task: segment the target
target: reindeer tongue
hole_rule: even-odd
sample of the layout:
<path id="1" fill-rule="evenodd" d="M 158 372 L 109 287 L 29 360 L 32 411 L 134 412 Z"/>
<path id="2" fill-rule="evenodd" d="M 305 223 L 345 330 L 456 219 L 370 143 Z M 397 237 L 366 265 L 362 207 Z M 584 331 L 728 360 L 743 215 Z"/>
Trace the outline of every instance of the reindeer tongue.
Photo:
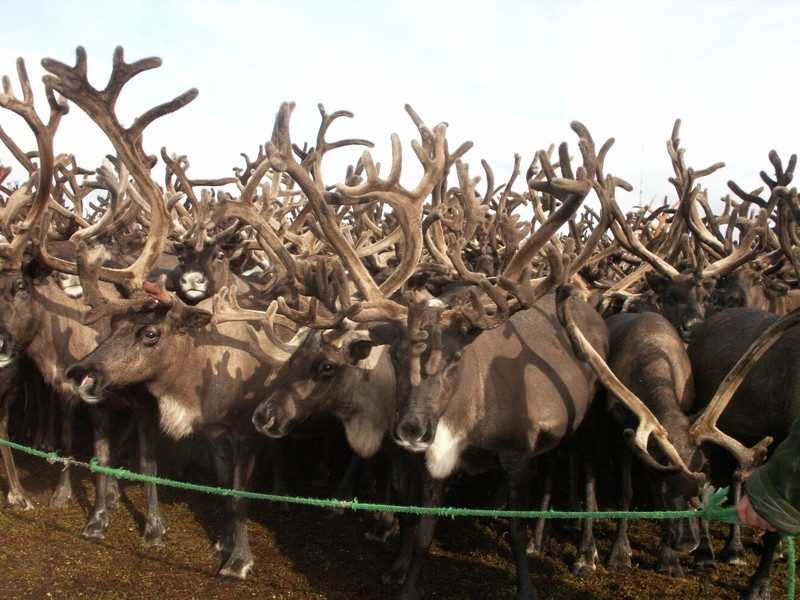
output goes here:
<path id="1" fill-rule="evenodd" d="M 91 389 L 95 382 L 96 378 L 93 374 L 89 373 L 90 374 L 85 375 L 81 382 L 79 386 L 79 390 L 86 391 Z"/>
<path id="2" fill-rule="evenodd" d="M 168 306 L 172 304 L 172 300 L 165 290 L 161 281 L 157 282 L 144 281 L 142 285 L 143 289 L 154 299 Z"/>

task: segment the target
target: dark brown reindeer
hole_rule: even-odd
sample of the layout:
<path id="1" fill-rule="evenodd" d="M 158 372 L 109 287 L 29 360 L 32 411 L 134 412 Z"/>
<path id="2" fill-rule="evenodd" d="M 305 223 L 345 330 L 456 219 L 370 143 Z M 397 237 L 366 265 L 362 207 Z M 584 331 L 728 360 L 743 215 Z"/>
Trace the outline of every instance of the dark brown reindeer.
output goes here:
<path id="1" fill-rule="evenodd" d="M 281 368 L 269 388 L 267 397 L 261 401 L 252 416 L 253 425 L 261 433 L 273 438 L 283 438 L 304 422 L 327 415 L 335 417 L 342 423 L 347 441 L 354 453 L 345 477 L 337 489 L 337 497 L 349 498 L 358 472 L 370 463 L 387 458 L 397 474 L 401 477 L 402 457 L 396 456 L 401 450 L 392 444 L 388 436 L 395 410 L 395 390 L 394 371 L 385 347 L 375 349 L 366 329 L 342 323 L 337 329 L 312 329 L 287 361 Z M 384 542 L 394 531 L 393 513 L 383 513 L 366 535 L 367 538 Z M 385 490 L 385 498 L 390 505 L 405 501 L 396 491 Z"/>
<path id="2" fill-rule="evenodd" d="M 24 367 L 21 363 L 19 353 L 12 336 L 4 330 L 0 329 L 0 439 L 9 441 L 9 427 L 10 407 L 23 388 Z M 9 487 L 5 500 L 5 505 L 25 509 L 33 509 L 33 504 L 27 496 L 19 478 L 10 446 L 2 445 L 0 451 L 6 471 Z M 3 187 L 1 191 L 8 196 L 3 205 L 3 219 L 7 225 L 10 218 L 5 214 L 12 191 Z M 12 169 L 0 166 L 0 185 L 6 178 Z M 23 185 L 23 191 L 14 190 L 20 195 L 25 193 Z M 2 241 L 7 243 L 8 241 L 3 234 Z"/>
<path id="3" fill-rule="evenodd" d="M 249 289 L 248 283 L 242 278 L 235 275 L 231 265 L 245 253 L 245 246 L 237 239 L 243 226 L 237 220 L 227 228 L 217 227 L 212 215 L 217 201 L 212 187 L 200 190 L 199 199 L 195 187 L 200 185 L 219 186 L 239 181 L 235 178 L 208 180 L 191 180 L 188 175 L 188 159 L 184 156 L 170 156 L 163 147 L 160 154 L 167 167 L 167 189 L 174 194 L 184 194 L 187 206 L 183 208 L 181 204 L 175 203 L 173 224 L 179 237 L 171 245 L 171 251 L 175 254 L 178 264 L 171 269 L 161 271 L 167 273 L 167 289 L 174 290 L 183 302 L 192 306 L 212 296 L 225 287 L 236 285 L 243 289 Z"/>
<path id="4" fill-rule="evenodd" d="M 747 206 L 754 205 L 767 212 L 775 222 L 774 229 L 769 232 L 772 243 L 754 260 L 718 279 L 712 296 L 713 312 L 736 307 L 750 307 L 783 315 L 800 305 L 800 292 L 797 288 L 799 271 L 795 249 L 798 243 L 795 231 L 796 215 L 796 201 L 792 203 L 792 190 L 787 189 L 792 181 L 798 155 L 792 155 L 785 169 L 777 153 L 773 151 L 768 155 L 774 170 L 774 179 L 763 171 L 759 174 L 771 191 L 767 198 L 760 198 L 761 189 L 746 193 L 735 183 L 729 180 L 728 185 L 734 193 L 743 200 L 743 204 L 736 209 L 742 213 Z"/>
<path id="5" fill-rule="evenodd" d="M 746 230 L 738 246 L 723 253 L 722 245 L 703 224 L 696 206 L 696 199 L 702 195 L 698 179 L 714 172 L 723 167 L 724 163 L 716 163 L 708 168 L 697 170 L 687 167 L 684 158 L 685 150 L 680 147 L 680 120 L 677 120 L 667 144 L 675 175 L 670 181 L 675 187 L 678 197 L 676 212 L 668 230 L 655 249 L 642 241 L 616 206 L 615 211 L 615 222 L 612 226 L 615 239 L 625 250 L 642 261 L 641 267 L 619 283 L 629 287 L 639 278 L 646 281 L 651 297 L 646 299 L 644 309 L 661 313 L 671 322 L 686 343 L 691 339 L 692 330 L 705 318 L 716 280 L 727 275 L 756 256 L 761 250 L 756 242 L 758 231 L 754 226 Z M 715 260 L 704 260 L 705 255 L 699 245 L 705 243 L 720 251 Z M 618 285 L 605 293 L 609 297 L 620 290 Z M 696 259 L 695 254 L 702 255 L 704 259 Z"/>
<path id="6" fill-rule="evenodd" d="M 694 394 L 689 361 L 677 330 L 665 316 L 652 312 L 613 315 L 605 321 L 609 330 L 609 352 L 607 365 L 596 364 L 595 368 L 602 368 L 598 375 L 609 391 L 605 410 L 595 410 L 590 428 L 595 435 L 584 434 L 594 460 L 588 460 L 585 468 L 592 490 L 595 471 L 603 458 L 619 465 L 621 480 L 621 507 L 628 510 L 631 499 L 631 452 L 641 460 L 646 478 L 651 482 L 652 501 L 661 509 L 686 508 L 686 503 L 699 497 L 705 478 L 698 473 L 703 465 L 703 457 L 689 432 L 690 423 L 687 415 L 693 406 Z M 613 433 L 627 431 L 624 440 L 642 418 L 640 413 L 621 403 L 614 391 L 630 395 L 630 401 L 642 404 L 654 417 L 654 423 L 668 432 L 670 441 L 679 458 L 658 453 L 661 463 L 642 450 L 645 444 L 622 444 L 623 437 Z M 657 553 L 656 569 L 663 574 L 682 575 L 676 552 L 692 550 L 698 543 L 697 520 L 664 521 L 662 541 Z M 624 182 L 602 172 L 602 161 L 598 158 L 598 170 L 591 185 L 601 202 L 600 229 L 605 230 L 603 224 L 621 217 L 614 195 L 617 187 L 628 187 Z M 630 548 L 626 520 L 619 520 L 615 541 L 606 564 L 614 570 L 630 568 Z M 594 570 L 594 557 L 588 554 L 578 564 L 581 573 Z M 564 273 L 565 282 L 581 267 L 583 261 L 579 260 Z M 612 221 L 610 225 L 619 233 L 622 223 Z M 688 467 L 677 472 L 673 464 L 682 463 Z M 569 313 L 565 308 L 558 311 L 560 319 Z M 575 347 L 576 355 L 583 356 L 582 349 Z M 605 370 L 615 377 L 615 381 L 603 374 Z M 710 549 L 707 534 L 703 543 Z M 608 443 L 617 436 L 617 443 Z M 632 233 L 625 223 L 627 233 Z M 597 228 L 591 234 L 597 236 Z"/>
<path id="7" fill-rule="evenodd" d="M 798 344 L 800 312 L 796 309 L 781 317 L 769 312 L 744 307 L 728 309 L 711 316 L 697 330 L 697 336 L 687 348 L 694 373 L 698 407 L 702 412 L 695 418 L 692 433 L 698 442 L 709 441 L 722 447 L 734 457 L 738 466 L 732 478 L 732 502 L 738 502 L 742 481 L 763 459 L 771 442 L 780 443 L 787 435 L 789 426 L 800 413 L 800 390 L 796 349 Z M 763 547 L 760 564 L 750 579 L 743 597 L 749 600 L 763 600 L 770 597 L 769 573 L 781 535 L 768 532 L 763 538 Z M 725 560 L 732 564 L 744 565 L 743 549 L 738 526 L 733 526 L 724 549 Z M 730 472 L 713 475 L 726 483 L 731 482 Z"/>
<path id="8" fill-rule="evenodd" d="M 182 439 L 195 432 L 202 434 L 211 445 L 220 484 L 238 490 L 248 489 L 258 441 L 250 420 L 259 392 L 268 380 L 273 369 L 289 356 L 284 345 L 260 334 L 247 324 L 239 322 L 220 322 L 212 324 L 212 299 L 206 300 L 195 307 L 187 305 L 164 289 L 164 275 L 157 283 L 139 282 L 147 291 L 137 290 L 125 301 L 113 301 L 99 296 L 91 273 L 82 273 L 87 301 L 94 310 L 113 312 L 115 316 L 111 334 L 94 351 L 72 365 L 65 375 L 83 399 L 91 404 L 103 401 L 109 391 L 140 384 L 156 398 L 161 431 L 174 439 Z M 215 550 L 222 561 L 219 577 L 244 579 L 254 564 L 247 537 L 247 499 L 237 496 L 229 498 L 228 515 Z M 114 275 L 100 270 L 100 276 L 113 279 Z"/>
<path id="9" fill-rule="evenodd" d="M 194 433 L 201 433 L 211 445 L 220 485 L 238 490 L 247 490 L 254 465 L 257 441 L 250 417 L 258 401 L 258 394 L 283 355 L 267 341 L 258 349 L 259 340 L 250 336 L 256 331 L 244 323 L 222 323 L 211 327 L 210 299 L 195 307 L 187 306 L 164 290 L 162 285 L 146 284 L 151 296 L 137 292 L 141 307 L 135 312 L 125 312 L 117 316 L 110 336 L 92 352 L 73 364 L 65 375 L 84 400 L 91 403 L 101 402 L 108 391 L 138 384 L 143 386 L 156 398 L 161 430 L 174 439 L 182 439 Z M 222 560 L 218 575 L 223 578 L 245 579 L 254 563 L 247 537 L 247 499 L 233 495 L 228 501 L 228 514 L 215 551 Z M 111 302 L 100 301 L 94 305 L 112 306 Z M 274 362 L 265 363 L 265 356 Z"/>
<path id="10" fill-rule="evenodd" d="M 694 406 L 694 386 L 690 363 L 682 340 L 667 319 L 657 312 L 615 314 L 606 320 L 609 331 L 609 345 L 608 366 L 621 383 L 640 399 L 667 430 L 671 441 L 690 470 L 696 473 L 703 469 L 705 458 L 689 432 L 691 423 L 688 416 Z M 659 573 L 680 577 L 684 576 L 676 553 L 695 550 L 701 543 L 706 556 L 710 553 L 710 542 L 705 524 L 701 541 L 696 519 L 664 520 L 661 544 L 657 552 L 656 569 Z M 658 466 L 653 471 L 650 456 L 644 456 L 645 472 L 657 510 L 688 510 L 688 502 L 700 496 L 699 479 L 684 473 L 666 473 Z M 620 519 L 607 563 L 610 570 L 630 570 L 630 544 L 627 538 L 627 520 Z M 621 472 L 621 511 L 629 510 L 633 492 L 631 476 L 631 454 L 621 439 L 614 446 L 620 451 L 615 461 Z M 634 427 L 633 414 L 615 402 L 610 408 L 611 417 L 618 423 L 614 428 L 620 431 Z"/>

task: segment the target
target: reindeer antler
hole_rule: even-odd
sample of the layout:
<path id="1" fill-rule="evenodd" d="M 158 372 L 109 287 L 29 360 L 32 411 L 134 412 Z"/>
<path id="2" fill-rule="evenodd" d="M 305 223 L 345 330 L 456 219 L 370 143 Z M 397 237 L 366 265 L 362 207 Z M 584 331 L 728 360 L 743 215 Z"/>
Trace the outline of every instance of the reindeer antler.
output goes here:
<path id="1" fill-rule="evenodd" d="M 17 98 L 12 91 L 10 80 L 6 75 L 2 77 L 3 92 L 0 96 L 0 106 L 19 114 L 26 122 L 35 135 L 38 149 L 39 161 L 38 180 L 34 197 L 25 222 L 20 225 L 19 231 L 10 244 L 0 244 L 0 269 L 14 269 L 20 267 L 24 250 L 31 237 L 35 225 L 41 221 L 47 208 L 52 188 L 56 161 L 53 148 L 54 136 L 62 118 L 68 111 L 67 105 L 56 100 L 53 87 L 45 81 L 45 93 L 51 110 L 47 124 L 43 122 L 35 110 L 33 93 L 23 58 L 19 58 L 16 63 L 18 76 L 22 90 L 22 99 Z"/>
<path id="2" fill-rule="evenodd" d="M 695 421 L 690 430 L 690 434 L 695 438 L 697 444 L 709 440 L 728 450 L 738 460 L 740 476 L 745 477 L 763 461 L 772 438 L 768 436 L 749 449 L 736 440 L 719 430 L 716 423 L 746 376 L 758 360 L 781 336 L 785 331 L 800 322 L 800 308 L 791 311 L 777 320 L 760 335 L 751 345 L 725 377 L 709 403 Z"/>
<path id="3" fill-rule="evenodd" d="M 107 85 L 102 91 L 95 88 L 88 81 L 86 51 L 79 46 L 76 50 L 76 65 L 71 67 L 52 59 L 43 59 L 42 66 L 52 74 L 44 77 L 45 84 L 77 104 L 101 129 L 111 142 L 149 204 L 151 216 L 150 233 L 141 254 L 131 266 L 124 269 L 98 269 L 99 277 L 124 285 L 130 290 L 139 287 L 146 278 L 162 251 L 169 228 L 170 220 L 161 191 L 149 172 L 156 158 L 145 154 L 142 145 L 144 129 L 158 118 L 179 110 L 197 97 L 199 91 L 191 89 L 172 100 L 153 107 L 136 118 L 131 126 L 126 128 L 121 125 L 115 113 L 115 106 L 124 85 L 139 73 L 159 67 L 162 61 L 155 57 L 141 60 L 128 64 L 124 60 L 122 47 L 117 47 L 114 53 L 112 72 Z"/>
<path id="4" fill-rule="evenodd" d="M 569 308 L 568 300 L 572 293 L 571 286 L 561 285 L 557 293 L 557 312 L 559 320 L 564 327 L 577 357 L 591 366 L 600 381 L 614 396 L 637 416 L 639 423 L 635 432 L 628 430 L 625 433 L 631 444 L 642 457 L 650 457 L 647 450 L 648 440 L 652 437 L 674 466 L 662 466 L 654 460 L 647 460 L 650 464 L 666 471 L 680 470 L 700 480 L 702 474 L 693 473 L 685 464 L 677 450 L 669 440 L 668 432 L 642 401 L 622 384 L 599 354 L 590 344 L 574 321 Z"/>

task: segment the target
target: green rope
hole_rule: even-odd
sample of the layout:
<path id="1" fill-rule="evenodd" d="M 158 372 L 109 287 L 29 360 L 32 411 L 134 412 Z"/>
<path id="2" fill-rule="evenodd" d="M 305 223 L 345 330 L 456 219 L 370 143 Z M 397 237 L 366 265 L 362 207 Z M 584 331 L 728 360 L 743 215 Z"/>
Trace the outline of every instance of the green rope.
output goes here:
<path id="1" fill-rule="evenodd" d="M 245 491 L 183 482 L 136 473 L 122 468 L 103 467 L 95 457 L 88 464 L 69 457 L 61 457 L 55 452 L 43 452 L 5 440 L 0 441 L 13 448 L 45 459 L 50 463 L 62 463 L 66 467 L 77 466 L 120 479 L 154 483 L 159 485 L 224 496 L 237 496 L 258 500 L 275 501 L 331 508 L 346 508 L 355 510 L 403 512 L 417 514 L 432 514 L 454 518 L 460 516 L 487 517 L 508 517 L 561 519 L 582 518 L 631 518 L 654 519 L 704 517 L 708 520 L 725 521 L 731 523 L 738 523 L 735 507 L 725 505 L 727 488 L 707 492 L 700 509 L 680 511 L 554 511 L 512 511 L 438 507 L 423 507 L 403 505 L 390 505 L 361 502 L 357 499 L 345 500 L 293 497 Z"/>
<path id="2" fill-rule="evenodd" d="M 51 463 L 62 463 L 65 469 L 70 466 L 77 466 L 113 477 L 206 493 L 227 496 L 237 496 L 251 499 L 291 503 L 330 508 L 360 510 L 373 512 L 382 511 L 403 512 L 417 514 L 432 514 L 454 518 L 458 516 L 483 517 L 569 519 L 573 518 L 648 519 L 686 518 L 699 517 L 711 521 L 721 521 L 733 524 L 740 524 L 735 505 L 726 507 L 728 488 L 713 489 L 709 487 L 704 494 L 700 508 L 692 510 L 674 511 L 505 511 L 445 507 L 441 508 L 363 503 L 356 500 L 343 500 L 294 497 L 228 489 L 176 481 L 164 478 L 144 475 L 120 468 L 102 467 L 94 457 L 88 464 L 69 457 L 61 457 L 55 452 L 43 452 L 0 438 L 0 443 L 44 459 Z M 783 537 L 786 546 L 788 565 L 787 598 L 795 598 L 795 547 L 793 538 L 787 535 Z"/>

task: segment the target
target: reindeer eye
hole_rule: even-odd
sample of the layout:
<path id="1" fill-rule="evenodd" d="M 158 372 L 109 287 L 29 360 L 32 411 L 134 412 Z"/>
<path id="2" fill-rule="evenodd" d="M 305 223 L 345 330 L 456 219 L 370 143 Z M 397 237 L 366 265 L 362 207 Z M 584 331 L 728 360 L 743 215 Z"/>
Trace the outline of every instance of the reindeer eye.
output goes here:
<path id="1" fill-rule="evenodd" d="M 26 291 L 27 287 L 25 282 L 23 279 L 19 279 L 14 283 L 12 287 L 12 291 L 13 295 Z"/>
<path id="2" fill-rule="evenodd" d="M 221 251 L 216 254 L 216 259 L 217 261 L 221 261 L 225 259 L 225 253 Z"/>
<path id="3" fill-rule="evenodd" d="M 147 346 L 151 346 L 156 344 L 160 338 L 160 331 L 154 328 L 146 328 L 141 331 L 140 336 L 143 344 Z"/>
<path id="4" fill-rule="evenodd" d="M 337 369 L 337 365 L 329 361 L 324 361 L 318 366 L 317 371 L 319 376 L 324 378 L 328 378 L 334 375 Z"/>

